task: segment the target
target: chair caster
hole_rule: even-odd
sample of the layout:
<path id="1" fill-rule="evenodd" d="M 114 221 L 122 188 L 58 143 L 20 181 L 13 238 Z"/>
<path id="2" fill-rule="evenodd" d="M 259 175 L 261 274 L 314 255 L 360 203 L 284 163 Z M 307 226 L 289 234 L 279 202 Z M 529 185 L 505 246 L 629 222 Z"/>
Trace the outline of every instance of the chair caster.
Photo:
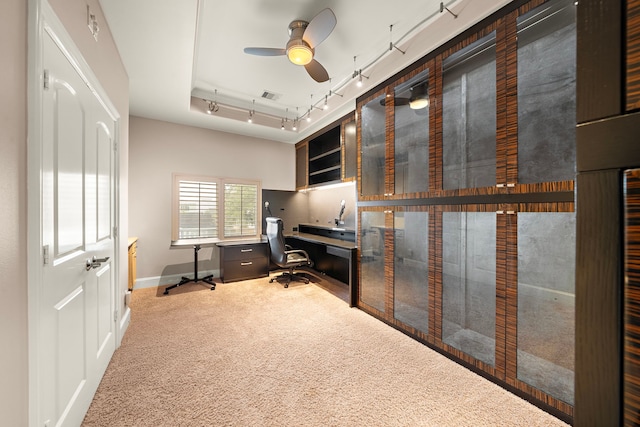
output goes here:
<path id="1" fill-rule="evenodd" d="M 289 284 L 287 282 L 284 286 L 284 288 L 288 288 Z"/>

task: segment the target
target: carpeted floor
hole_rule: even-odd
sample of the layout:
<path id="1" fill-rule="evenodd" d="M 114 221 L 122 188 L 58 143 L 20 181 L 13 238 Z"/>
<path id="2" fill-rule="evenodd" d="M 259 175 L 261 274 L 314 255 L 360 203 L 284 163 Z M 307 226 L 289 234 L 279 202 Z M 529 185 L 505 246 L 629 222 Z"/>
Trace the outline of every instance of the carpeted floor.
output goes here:
<path id="1" fill-rule="evenodd" d="M 163 295 L 163 288 L 135 289 L 131 303 L 132 320 L 121 346 L 115 353 L 82 426 L 475 426 L 567 426 L 563 422 L 359 310 L 345 303 L 346 289 L 324 277 L 311 276 L 312 284 L 292 283 L 287 290 L 266 278 L 218 285 L 215 291 L 199 284 L 187 284 Z"/>

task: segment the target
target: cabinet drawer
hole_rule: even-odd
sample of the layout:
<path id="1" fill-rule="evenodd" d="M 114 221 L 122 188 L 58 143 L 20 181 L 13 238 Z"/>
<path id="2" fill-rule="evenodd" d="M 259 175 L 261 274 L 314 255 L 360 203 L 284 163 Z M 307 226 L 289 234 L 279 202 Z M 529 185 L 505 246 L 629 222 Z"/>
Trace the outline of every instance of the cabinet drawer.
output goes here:
<path id="1" fill-rule="evenodd" d="M 234 260 L 243 260 L 255 258 L 268 257 L 268 248 L 267 244 L 249 244 L 247 245 L 236 245 L 223 247 L 221 252 L 223 252 L 222 258 L 222 262 Z"/>
<path id="2" fill-rule="evenodd" d="M 265 256 L 262 257 L 239 260 L 231 260 L 225 259 L 222 264 L 221 273 L 221 278 L 223 282 L 227 282 L 255 278 L 260 277 L 264 277 L 268 275 L 268 258 Z"/>

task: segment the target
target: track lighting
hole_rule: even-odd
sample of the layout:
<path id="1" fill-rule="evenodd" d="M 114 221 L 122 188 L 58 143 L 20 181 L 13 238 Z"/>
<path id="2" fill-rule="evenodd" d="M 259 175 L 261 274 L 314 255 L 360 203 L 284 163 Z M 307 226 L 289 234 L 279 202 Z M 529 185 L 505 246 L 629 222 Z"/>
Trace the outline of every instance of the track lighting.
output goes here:
<path id="1" fill-rule="evenodd" d="M 219 107 L 216 102 L 209 101 L 208 103 L 207 114 L 211 114 L 217 112 L 219 109 Z"/>
<path id="2" fill-rule="evenodd" d="M 370 78 L 367 76 L 362 74 L 362 70 L 356 70 L 358 71 L 354 72 L 354 77 L 356 76 L 358 77 L 358 81 L 356 83 L 357 87 L 362 87 L 363 83 L 362 79 L 363 77 L 367 79 Z"/>
<path id="3" fill-rule="evenodd" d="M 281 130 L 285 130 L 285 124 L 284 124 L 285 122 L 284 117 L 281 121 Z"/>
<path id="4" fill-rule="evenodd" d="M 328 108 L 328 95 L 325 95 L 325 99 L 323 108 L 324 110 L 328 110 L 329 106 Z"/>
<path id="5" fill-rule="evenodd" d="M 293 131 L 297 131 L 297 123 L 299 119 L 296 116 L 296 120 L 295 118 L 293 122 L 292 129 Z"/>
<path id="6" fill-rule="evenodd" d="M 253 117 L 255 113 L 255 98 L 252 102 L 252 108 L 249 112 L 249 115 L 247 120 L 249 124 L 253 122 Z"/>

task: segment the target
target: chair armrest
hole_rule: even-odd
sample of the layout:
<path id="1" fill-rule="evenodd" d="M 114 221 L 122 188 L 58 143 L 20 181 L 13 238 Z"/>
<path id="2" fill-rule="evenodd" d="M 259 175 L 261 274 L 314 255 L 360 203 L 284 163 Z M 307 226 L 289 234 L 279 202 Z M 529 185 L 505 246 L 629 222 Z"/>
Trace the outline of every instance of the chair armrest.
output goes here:
<path id="1" fill-rule="evenodd" d="M 285 244 L 285 250 L 293 250 L 293 247 L 291 245 Z"/>

